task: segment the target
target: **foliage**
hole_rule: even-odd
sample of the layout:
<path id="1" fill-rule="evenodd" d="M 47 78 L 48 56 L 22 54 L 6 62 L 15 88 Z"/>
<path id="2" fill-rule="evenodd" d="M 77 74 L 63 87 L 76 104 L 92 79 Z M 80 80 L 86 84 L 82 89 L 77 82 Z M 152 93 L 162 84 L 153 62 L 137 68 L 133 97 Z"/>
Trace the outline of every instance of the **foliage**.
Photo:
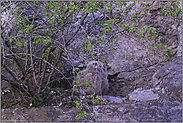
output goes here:
<path id="1" fill-rule="evenodd" d="M 102 97 L 100 95 L 99 97 L 93 100 L 94 104 L 98 104 Z"/>
<path id="2" fill-rule="evenodd" d="M 77 86 L 78 85 L 73 85 L 73 90 L 74 92 L 78 91 Z"/>
<path id="3" fill-rule="evenodd" d="M 164 60 L 167 61 L 172 57 L 175 55 L 178 50 L 179 49 L 175 49 L 175 51 L 171 50 L 172 49 L 167 49 L 167 51 L 163 51 L 163 54 L 168 57 Z"/>
<path id="4" fill-rule="evenodd" d="M 175 21 L 177 19 L 181 21 L 182 21 L 182 11 L 180 7 L 178 6 L 180 6 L 180 2 L 178 1 L 173 3 L 175 4 L 173 6 L 171 5 L 164 5 L 165 9 L 165 11 L 161 10 L 160 13 L 161 14 L 165 13 L 163 14 L 166 16 L 172 17 L 170 18 L 173 19 Z"/>
<path id="5" fill-rule="evenodd" d="M 74 76 L 70 73 L 68 78 L 68 61 L 72 61 L 70 57 L 72 52 L 74 43 L 79 44 L 82 48 L 84 53 L 96 60 L 102 60 L 107 68 L 107 59 L 100 55 L 103 51 L 102 47 L 107 47 L 111 52 L 115 50 L 114 46 L 119 38 L 119 34 L 127 35 L 132 38 L 131 34 L 136 34 L 138 38 L 138 42 L 142 39 L 149 43 L 149 45 L 146 49 L 158 52 L 164 50 L 167 46 L 159 42 L 153 44 L 153 42 L 158 36 L 156 28 L 141 24 L 142 28 L 141 29 L 137 26 L 133 26 L 141 19 L 147 16 L 147 13 L 152 10 L 152 6 L 144 7 L 142 11 L 132 11 L 135 4 L 136 3 L 128 4 L 124 1 L 68 1 L 20 1 L 10 2 L 3 1 L 1 4 L 3 12 L 8 12 L 12 15 L 10 19 L 5 22 L 1 20 L 2 26 L 2 30 L 1 34 L 2 40 L 1 46 L 2 70 L 8 72 L 12 77 L 12 79 L 7 79 L 7 77 L 2 74 L 4 80 L 9 80 L 9 83 L 20 92 L 25 91 L 28 97 L 31 97 L 33 101 L 38 100 L 36 95 L 43 93 L 54 83 L 53 79 L 56 73 L 59 73 L 62 79 L 67 80 L 71 80 L 70 76 Z M 173 2 L 173 5 L 165 5 L 163 9 L 159 13 L 172 18 L 170 19 L 182 21 L 182 11 L 179 6 L 181 2 Z M 163 55 L 167 57 L 165 62 L 175 55 L 177 50 L 166 49 L 168 51 L 163 51 Z M 89 114 L 85 112 L 84 113 L 77 115 L 77 119 L 84 118 Z M 80 68 L 73 68 L 69 71 L 77 72 L 77 76 L 83 72 L 78 69 Z M 95 87 L 94 85 L 86 80 L 85 82 L 85 86 Z M 81 108 L 81 103 L 76 101 L 75 100 L 76 107 Z M 99 103 L 101 97 L 93 100 L 93 103 Z M 93 34 L 94 30 L 97 30 L 101 29 L 97 35 Z M 77 86 L 73 86 L 73 91 L 78 91 Z M 162 58 L 161 52 L 156 57 Z M 130 19 L 134 25 L 128 24 Z M 83 42 L 79 42 L 80 39 L 84 40 Z M 157 59 L 155 58 L 151 58 L 152 61 Z M 48 69 L 50 70 L 48 76 L 47 76 Z M 94 94 L 90 96 L 94 99 Z M 14 8 L 10 7 L 15 4 Z M 114 9 L 118 7 L 118 11 Z"/>
<path id="6" fill-rule="evenodd" d="M 78 120 L 83 118 L 86 119 L 86 116 L 89 114 L 85 112 L 84 113 L 78 114 L 76 117 Z"/>

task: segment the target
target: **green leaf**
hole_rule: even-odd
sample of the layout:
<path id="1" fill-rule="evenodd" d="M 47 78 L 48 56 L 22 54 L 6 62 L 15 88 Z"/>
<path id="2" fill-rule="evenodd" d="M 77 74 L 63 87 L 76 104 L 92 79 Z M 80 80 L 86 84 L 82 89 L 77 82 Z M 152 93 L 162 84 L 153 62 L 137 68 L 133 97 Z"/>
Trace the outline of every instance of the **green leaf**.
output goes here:
<path id="1" fill-rule="evenodd" d="M 25 41 L 23 45 L 26 46 L 27 41 Z"/>
<path id="2" fill-rule="evenodd" d="M 102 113 L 98 113 L 98 115 L 103 117 Z"/>
<path id="3" fill-rule="evenodd" d="M 168 61 L 169 59 L 170 58 L 166 58 L 165 61 Z"/>
<path id="4" fill-rule="evenodd" d="M 115 34 L 114 39 L 118 39 L 119 37 L 118 38 Z"/>
<path id="5" fill-rule="evenodd" d="M 128 4 L 124 1 L 123 0 L 123 5 L 126 6 Z"/>
<path id="6" fill-rule="evenodd" d="M 35 5 L 37 4 L 33 3 L 33 7 L 37 6 Z"/>
<path id="7" fill-rule="evenodd" d="M 167 9 L 169 6 L 167 5 L 163 6 Z"/>
<path id="8" fill-rule="evenodd" d="M 114 51 L 114 47 L 109 48 L 113 51 Z"/>
<path id="9" fill-rule="evenodd" d="M 9 43 L 12 43 L 13 39 L 11 38 L 9 41 Z"/>
<path id="10" fill-rule="evenodd" d="M 109 47 L 110 46 L 114 43 L 110 42 L 112 43 L 109 43 Z"/>
<path id="11" fill-rule="evenodd" d="M 82 20 L 85 18 L 82 16 L 81 19 Z"/>

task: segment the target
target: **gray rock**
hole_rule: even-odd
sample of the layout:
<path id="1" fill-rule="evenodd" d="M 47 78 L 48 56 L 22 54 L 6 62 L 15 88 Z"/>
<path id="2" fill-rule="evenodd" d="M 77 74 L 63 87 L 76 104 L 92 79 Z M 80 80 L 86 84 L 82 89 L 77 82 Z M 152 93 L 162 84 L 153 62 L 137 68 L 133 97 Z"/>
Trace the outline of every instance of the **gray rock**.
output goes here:
<path id="1" fill-rule="evenodd" d="M 143 90 L 141 89 L 143 88 L 139 88 L 137 89 L 133 92 L 129 94 L 129 99 L 132 100 L 140 101 L 138 100 L 142 101 L 146 101 L 159 99 L 161 97 L 157 94 L 153 94 L 155 93 L 151 90 L 153 89 Z"/>

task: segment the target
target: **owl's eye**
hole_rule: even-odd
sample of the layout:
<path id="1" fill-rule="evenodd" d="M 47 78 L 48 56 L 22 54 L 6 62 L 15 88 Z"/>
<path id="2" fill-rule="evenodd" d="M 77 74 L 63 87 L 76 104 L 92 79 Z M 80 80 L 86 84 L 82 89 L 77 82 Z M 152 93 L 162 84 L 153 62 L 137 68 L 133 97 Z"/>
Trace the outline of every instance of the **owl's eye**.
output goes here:
<path id="1" fill-rule="evenodd" d="M 95 66 L 97 66 L 97 63 L 94 63 Z"/>

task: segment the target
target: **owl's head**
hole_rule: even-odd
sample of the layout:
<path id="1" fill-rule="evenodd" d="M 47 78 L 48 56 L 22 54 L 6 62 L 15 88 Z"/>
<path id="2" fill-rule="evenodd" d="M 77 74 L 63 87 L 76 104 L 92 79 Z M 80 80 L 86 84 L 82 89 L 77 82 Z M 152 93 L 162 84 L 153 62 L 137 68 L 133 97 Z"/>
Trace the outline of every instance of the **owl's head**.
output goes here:
<path id="1" fill-rule="evenodd" d="M 96 70 L 96 67 L 98 71 L 99 69 L 99 71 L 103 69 L 104 70 L 105 69 L 105 65 L 101 62 L 96 61 L 92 61 L 88 63 L 87 68 L 89 70 Z"/>

